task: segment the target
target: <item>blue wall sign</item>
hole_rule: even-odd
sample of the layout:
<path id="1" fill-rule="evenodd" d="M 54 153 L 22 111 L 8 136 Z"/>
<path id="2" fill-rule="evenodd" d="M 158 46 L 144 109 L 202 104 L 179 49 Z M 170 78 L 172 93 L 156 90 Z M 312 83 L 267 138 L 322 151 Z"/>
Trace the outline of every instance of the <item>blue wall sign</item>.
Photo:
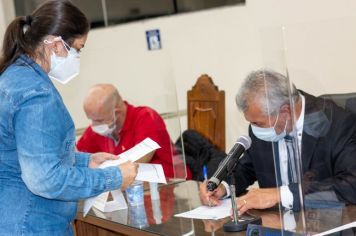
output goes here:
<path id="1" fill-rule="evenodd" d="M 160 50 L 162 48 L 161 41 L 160 33 L 159 29 L 153 29 L 155 30 L 150 30 L 146 31 L 146 38 L 147 42 L 148 50 Z"/>

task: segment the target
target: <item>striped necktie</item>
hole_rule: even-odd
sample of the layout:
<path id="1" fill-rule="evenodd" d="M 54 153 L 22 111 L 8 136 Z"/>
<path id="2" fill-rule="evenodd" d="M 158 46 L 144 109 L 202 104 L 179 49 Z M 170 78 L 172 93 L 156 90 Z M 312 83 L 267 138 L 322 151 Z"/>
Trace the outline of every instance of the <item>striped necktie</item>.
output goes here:
<path id="1" fill-rule="evenodd" d="M 284 138 L 286 144 L 288 163 L 288 175 L 289 183 L 296 183 L 298 182 L 297 173 L 297 167 L 296 156 L 297 158 L 296 150 L 294 147 L 293 141 L 293 137 L 292 137 L 288 135 Z"/>

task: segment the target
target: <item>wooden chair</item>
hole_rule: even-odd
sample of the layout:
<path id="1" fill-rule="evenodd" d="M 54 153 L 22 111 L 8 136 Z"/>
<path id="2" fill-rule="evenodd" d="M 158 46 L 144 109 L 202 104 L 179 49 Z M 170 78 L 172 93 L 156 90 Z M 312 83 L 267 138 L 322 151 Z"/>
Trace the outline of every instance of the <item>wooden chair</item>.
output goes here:
<path id="1" fill-rule="evenodd" d="M 187 106 L 188 112 L 188 129 L 192 129 L 197 131 L 211 142 L 218 148 L 223 151 L 225 151 L 225 91 L 219 91 L 217 86 L 215 86 L 212 79 L 208 75 L 204 74 L 199 77 L 195 85 L 187 93 L 187 98 L 188 102 Z"/>

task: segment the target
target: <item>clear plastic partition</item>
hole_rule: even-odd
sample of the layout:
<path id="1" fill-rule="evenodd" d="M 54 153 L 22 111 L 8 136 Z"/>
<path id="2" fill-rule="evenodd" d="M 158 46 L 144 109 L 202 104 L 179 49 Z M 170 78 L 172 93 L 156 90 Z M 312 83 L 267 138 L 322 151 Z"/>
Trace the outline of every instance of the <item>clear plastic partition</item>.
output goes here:
<path id="1" fill-rule="evenodd" d="M 163 120 L 165 126 L 165 130 L 152 130 L 152 126 L 147 126 L 146 128 L 148 132 L 160 136 L 162 143 L 157 143 L 162 147 L 155 152 L 160 159 L 150 161 L 154 163 L 162 164 L 164 169 L 170 169 L 170 175 L 166 175 L 168 181 L 180 181 L 190 177 L 188 168 L 186 164 L 184 152 L 179 148 L 181 147 L 175 144 L 181 136 L 181 129 L 180 118 L 182 111 L 179 110 L 177 99 L 177 93 L 176 86 L 172 70 L 167 69 L 164 72 L 157 64 L 157 68 L 153 65 L 148 72 L 154 86 L 147 86 L 146 82 L 141 81 L 137 81 L 136 86 L 129 87 L 125 92 L 135 106 L 148 106 L 157 111 Z M 141 80 L 144 78 L 137 78 L 137 80 Z M 165 57 L 169 57 L 166 54 Z"/>
<path id="2" fill-rule="evenodd" d="M 158 64 L 153 63 L 144 67 L 146 72 L 146 77 L 138 76 L 139 72 L 132 71 L 132 77 L 129 84 L 124 77 L 122 82 L 118 82 L 124 94 L 123 96 L 132 104 L 137 107 L 149 107 L 155 110 L 163 120 L 165 127 L 157 126 L 158 120 L 153 120 L 151 124 L 147 124 L 143 133 L 152 134 L 154 139 L 157 138 L 162 143 L 158 143 L 161 147 L 156 152 L 151 162 L 154 163 L 162 164 L 164 169 L 168 169 L 167 181 L 183 180 L 190 176 L 186 164 L 184 153 L 179 146 L 175 145 L 176 141 L 181 138 L 181 130 L 180 117 L 182 112 L 178 108 L 177 93 L 175 79 L 173 75 L 173 68 L 163 68 Z M 164 58 L 170 62 L 170 55 L 163 52 L 155 56 Z M 147 78 L 149 78 L 149 86 L 147 86 Z M 147 55 L 148 58 L 153 55 Z"/>
<path id="3" fill-rule="evenodd" d="M 127 102 L 128 107 L 124 125 L 130 123 L 125 128 L 127 136 L 120 137 L 120 141 L 116 144 L 113 142 L 109 143 L 107 149 L 102 151 L 117 153 L 117 148 L 124 151 L 128 150 L 145 138 L 149 137 L 158 143 L 162 147 L 156 150 L 151 162 L 155 164 L 162 164 L 167 180 L 174 179 L 187 179 L 188 175 L 184 156 L 180 150 L 174 145 L 181 133 L 180 116 L 177 99 L 177 92 L 172 68 L 166 67 L 162 67 L 157 61 L 163 60 L 170 61 L 170 55 L 163 51 L 152 52 L 148 51 L 142 52 L 142 57 L 137 57 L 135 53 L 131 53 L 127 56 L 117 58 L 117 60 L 106 60 L 102 63 L 95 62 L 96 58 L 107 58 L 107 55 L 111 55 L 122 50 L 120 45 L 113 42 L 98 43 L 88 40 L 88 51 L 81 56 L 81 74 L 67 86 L 55 83 L 62 96 L 67 107 L 72 116 L 77 130 L 78 138 L 91 123 L 86 116 L 83 107 L 83 102 L 89 90 L 93 85 L 107 83 L 114 85 L 117 89 L 123 100 Z M 91 38 L 98 37 L 97 31 L 93 31 L 93 34 Z M 135 65 L 145 65 L 138 69 Z M 128 145 L 123 146 L 123 142 Z M 107 35 L 106 31 L 102 34 Z M 95 64 L 95 66 L 89 66 Z"/>
<path id="4" fill-rule="evenodd" d="M 356 107 L 356 73 L 354 69 L 356 64 L 356 18 L 346 18 L 333 20 L 309 22 L 261 29 L 263 68 L 250 75 L 258 79 L 251 85 L 257 88 L 250 100 L 250 107 L 253 103 L 256 114 L 250 114 L 256 122 L 251 124 L 253 145 L 264 148 L 264 167 L 269 166 L 274 167 L 275 186 L 279 189 L 280 201 L 279 208 L 281 229 L 306 235 L 321 233 L 330 234 L 340 226 L 356 221 L 355 207 L 356 199 Z M 343 229 L 341 235 L 355 235 L 351 225 L 348 229 Z M 260 187 L 267 187 L 268 183 L 260 183 Z"/>
<path id="5" fill-rule="evenodd" d="M 189 167 L 186 162 L 185 154 L 184 149 L 184 145 L 179 145 L 179 142 L 183 140 L 182 138 L 182 134 L 181 117 L 186 113 L 184 110 L 180 110 L 178 106 L 176 85 L 173 76 L 169 77 L 171 87 L 169 92 L 167 92 L 166 97 L 171 100 L 169 105 L 167 103 L 167 112 L 161 113 L 161 115 L 165 122 L 172 144 L 171 155 L 172 159 L 172 163 L 174 174 L 173 178 L 170 178 L 171 181 L 177 181 L 187 179 L 191 179 L 191 171 Z"/>

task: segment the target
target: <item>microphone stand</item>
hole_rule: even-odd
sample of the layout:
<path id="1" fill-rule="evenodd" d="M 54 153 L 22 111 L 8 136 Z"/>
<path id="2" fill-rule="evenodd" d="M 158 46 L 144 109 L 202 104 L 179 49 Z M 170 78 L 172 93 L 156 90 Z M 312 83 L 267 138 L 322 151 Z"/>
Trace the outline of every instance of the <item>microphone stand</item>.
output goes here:
<path id="1" fill-rule="evenodd" d="M 227 169 L 227 175 L 231 197 L 232 208 L 233 214 L 233 220 L 224 224 L 223 228 L 225 232 L 234 232 L 245 231 L 247 228 L 248 224 L 258 224 L 258 225 L 262 224 L 262 220 L 260 217 L 254 216 L 247 214 L 245 214 L 241 216 L 238 215 L 236 203 L 236 198 L 235 193 L 236 195 L 235 186 L 235 179 L 233 175 L 234 170 L 237 163 L 235 160 L 232 166 L 228 164 Z"/>

